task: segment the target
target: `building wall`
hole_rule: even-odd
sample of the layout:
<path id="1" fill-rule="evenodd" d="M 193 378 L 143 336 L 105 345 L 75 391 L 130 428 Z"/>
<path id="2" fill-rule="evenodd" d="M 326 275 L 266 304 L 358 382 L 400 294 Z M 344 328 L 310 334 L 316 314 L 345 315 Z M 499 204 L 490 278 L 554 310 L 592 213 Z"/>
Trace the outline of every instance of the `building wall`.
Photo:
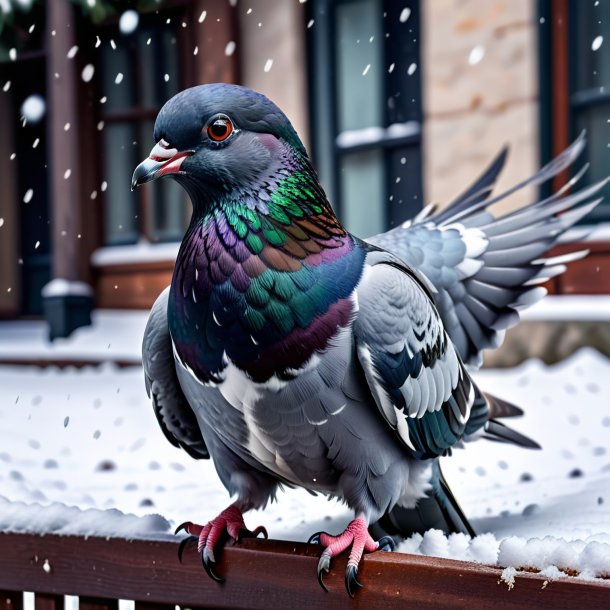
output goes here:
<path id="1" fill-rule="evenodd" d="M 238 15 L 240 46 L 235 52 L 240 54 L 240 83 L 265 94 L 283 110 L 307 147 L 309 138 L 307 84 L 307 63 L 305 39 L 305 4 L 295 1 L 254 0 L 238 4 Z M 271 67 L 265 72 L 267 61 L 272 60 Z"/>
<path id="2" fill-rule="evenodd" d="M 0 271 L 0 318 L 12 316 L 19 312 L 20 283 L 19 256 L 19 215 L 18 210 L 19 202 L 16 185 L 16 163 L 6 163 L 0 164 L 0 179 L 2 203 L 0 210 Z M 9 109 L 10 101 L 5 98 L 4 103 L 0 104 L 0 125 L 4 126 L 0 131 L 0 150 L 6 151 L 13 150 L 13 126 Z"/>
<path id="3" fill-rule="evenodd" d="M 424 191 L 427 202 L 447 203 L 478 176 L 487 164 L 506 142 L 510 145 L 510 155 L 497 187 L 509 187 L 537 170 L 539 156 L 537 46 L 537 27 L 536 3 L 529 0 L 425 0 L 422 4 L 422 46 L 424 125 Z M 537 194 L 533 188 L 513 197 L 509 205 L 529 200 Z M 479 50 L 480 61 L 471 64 Z"/>

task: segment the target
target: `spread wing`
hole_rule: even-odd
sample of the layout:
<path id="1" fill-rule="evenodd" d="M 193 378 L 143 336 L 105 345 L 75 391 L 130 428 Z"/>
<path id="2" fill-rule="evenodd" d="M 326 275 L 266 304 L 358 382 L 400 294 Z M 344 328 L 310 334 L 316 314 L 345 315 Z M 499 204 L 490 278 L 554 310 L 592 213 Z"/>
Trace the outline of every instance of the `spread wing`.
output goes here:
<path id="1" fill-rule="evenodd" d="M 528 185 L 539 185 L 553 178 L 573 163 L 584 147 L 584 133 L 570 147 L 531 177 L 499 195 L 491 197 L 494 184 L 506 158 L 506 150 L 502 151 L 475 184 L 443 210 L 435 214 L 433 207 L 426 208 L 419 216 L 400 227 L 366 240 L 395 254 L 412 267 L 425 274 L 436 290 L 436 303 L 446 329 L 464 362 L 478 367 L 482 362 L 482 349 L 497 347 L 502 343 L 505 330 L 519 322 L 519 310 L 539 300 L 547 291 L 538 285 L 566 270 L 565 263 L 584 257 L 587 251 L 578 251 L 562 257 L 547 257 L 548 253 L 564 233 L 590 212 L 602 200 L 596 196 L 607 181 L 567 194 L 586 170 L 586 166 L 560 190 L 552 196 L 499 216 L 494 216 L 488 208 Z M 581 232 L 570 241 L 583 238 L 585 232 Z"/>
<path id="2" fill-rule="evenodd" d="M 354 322 L 354 335 L 358 357 L 377 405 L 387 422 L 395 431 L 413 457 L 420 459 L 437 457 L 444 454 L 464 436 L 485 425 L 488 413 L 487 401 L 474 385 L 445 330 L 439 315 L 425 287 L 410 269 L 378 251 L 367 258 L 377 260 L 367 266 L 357 290 L 358 312 Z"/>
<path id="3" fill-rule="evenodd" d="M 147 393 L 152 400 L 154 411 L 160 426 L 167 439 L 175 446 L 183 448 L 190 455 L 197 459 L 209 458 L 209 454 L 204 442 L 196 417 L 181 389 L 176 372 L 172 344 L 167 321 L 167 307 L 169 291 L 169 286 L 159 296 L 152 307 L 144 334 L 143 345 L 143 363 Z"/>

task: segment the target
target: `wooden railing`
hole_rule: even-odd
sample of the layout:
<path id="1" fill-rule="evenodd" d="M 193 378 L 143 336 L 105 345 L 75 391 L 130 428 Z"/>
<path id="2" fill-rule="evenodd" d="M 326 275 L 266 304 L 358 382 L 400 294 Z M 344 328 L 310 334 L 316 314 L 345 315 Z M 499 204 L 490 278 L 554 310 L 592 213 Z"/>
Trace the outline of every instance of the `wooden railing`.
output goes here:
<path id="1" fill-rule="evenodd" d="M 117 610 L 119 600 L 133 600 L 136 610 L 174 610 L 176 605 L 191 608 L 301 608 L 316 609 L 344 607 L 373 609 L 466 607 L 473 608 L 583 608 L 610 608 L 610 582 L 589 582 L 567 577 L 550 583 L 537 574 L 519 573 L 512 591 L 500 579 L 501 569 L 451 560 L 381 552 L 365 556 L 358 576 L 365 585 L 352 600 L 348 597 L 343 584 L 345 558 L 336 559 L 325 579 L 330 592 L 323 592 L 315 579 L 319 548 L 299 543 L 257 540 L 247 540 L 237 546 L 228 546 L 223 552 L 217 571 L 227 579 L 219 585 L 204 574 L 196 550 L 186 548 L 182 565 L 177 558 L 178 542 L 73 537 L 69 536 L 0 533 L 0 610 L 23 610 L 23 592 L 35 592 L 35 610 L 63 610 L 64 595 L 79 596 L 80 610 Z"/>

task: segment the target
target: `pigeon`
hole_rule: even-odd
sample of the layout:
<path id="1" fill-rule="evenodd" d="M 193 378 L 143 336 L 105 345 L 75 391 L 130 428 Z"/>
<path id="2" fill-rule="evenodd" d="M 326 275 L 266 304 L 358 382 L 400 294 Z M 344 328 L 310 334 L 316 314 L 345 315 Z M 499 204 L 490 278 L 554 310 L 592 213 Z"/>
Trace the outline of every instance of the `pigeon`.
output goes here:
<path id="1" fill-rule="evenodd" d="M 161 428 L 168 440 L 197 459 L 212 459 L 219 478 L 235 502 L 205 525 L 187 521 L 179 527 L 196 539 L 205 571 L 217 581 L 217 557 L 225 537 L 267 535 L 265 528 L 246 529 L 243 514 L 266 505 L 282 487 L 298 487 L 346 502 L 355 517 L 338 536 L 320 531 L 309 540 L 322 546 L 317 572 L 322 587 L 332 559 L 349 549 L 344 585 L 351 597 L 361 585 L 356 575 L 363 553 L 393 548 L 392 537 L 373 538 L 368 527 L 400 507 L 412 508 L 432 494 L 439 497 L 443 506 L 460 513 L 439 470 L 438 460 L 465 441 L 481 436 L 534 448 L 536 443 L 496 419 L 521 413 L 520 408 L 482 391 L 471 377 L 471 369 L 480 363 L 482 350 L 500 344 L 504 330 L 518 322 L 520 309 L 541 298 L 545 291 L 539 284 L 565 270 L 565 263 L 585 255 L 579 251 L 561 259 L 545 256 L 561 235 L 598 204 L 602 183 L 568 194 L 582 172 L 552 197 L 495 217 L 488 208 L 518 189 L 556 176 L 572 163 L 584 146 L 584 135 L 531 178 L 497 197 L 491 193 L 507 153 L 503 151 L 472 187 L 443 209 L 425 208 L 413 221 L 365 241 L 349 233 L 334 213 L 303 145 L 284 113 L 264 95 L 238 85 L 208 84 L 181 91 L 164 105 L 155 120 L 153 151 L 133 172 L 132 188 L 163 176 L 171 177 L 187 191 L 192 203 L 192 217 L 179 250 L 171 282 L 152 306 L 143 341 L 145 383 Z"/>

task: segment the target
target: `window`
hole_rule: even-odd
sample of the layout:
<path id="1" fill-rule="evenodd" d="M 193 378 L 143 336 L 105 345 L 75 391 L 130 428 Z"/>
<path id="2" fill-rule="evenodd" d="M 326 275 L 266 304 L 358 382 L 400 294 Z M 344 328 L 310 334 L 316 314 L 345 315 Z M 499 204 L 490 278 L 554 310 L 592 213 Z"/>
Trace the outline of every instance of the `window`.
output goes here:
<path id="1" fill-rule="evenodd" d="M 587 152 L 587 159 L 591 165 L 586 176 L 587 182 L 592 183 L 607 177 L 610 164 L 610 150 L 607 145 L 610 140 L 610 54 L 607 47 L 610 42 L 610 4 L 606 2 L 596 2 L 589 0 L 576 2 L 570 1 L 569 25 L 570 81 L 570 112 L 572 138 L 586 128 L 588 141 Z M 610 188 L 604 188 L 605 201 L 588 217 L 587 222 L 594 220 L 610 220 Z"/>
<path id="2" fill-rule="evenodd" d="M 539 26 L 541 44 L 540 69 L 542 162 L 548 161 L 552 155 L 557 154 L 585 128 L 587 135 L 587 146 L 584 154 L 572 170 L 574 172 L 585 162 L 589 161 L 590 167 L 581 181 L 583 187 L 607 177 L 610 164 L 610 122 L 610 55 L 608 49 L 610 41 L 610 3 L 596 0 L 541 0 Z M 610 186 L 603 189 L 604 202 L 586 217 L 584 223 L 610 221 Z"/>
<path id="3" fill-rule="evenodd" d="M 182 190 L 171 181 L 163 180 L 148 184 L 132 193 L 130 189 L 132 172 L 138 163 L 147 157 L 153 145 L 152 136 L 155 117 L 163 103 L 182 88 L 179 57 L 180 53 L 177 31 L 179 20 L 171 17 L 169 23 L 156 18 L 154 25 L 141 24 L 133 34 L 126 36 L 114 30 L 104 30 L 104 37 L 99 48 L 101 110 L 103 152 L 105 243 L 111 245 L 135 243 L 142 237 L 151 242 L 181 240 L 188 220 L 190 207 Z"/>
<path id="4" fill-rule="evenodd" d="M 310 79 L 312 95 L 312 126 L 314 161 L 330 199 L 346 227 L 357 235 L 365 237 L 387 229 L 401 222 L 422 208 L 421 156 L 421 108 L 419 50 L 419 4 L 416 0 L 398 3 L 387 0 L 315 0 L 311 5 L 308 20 L 310 55 Z"/>

